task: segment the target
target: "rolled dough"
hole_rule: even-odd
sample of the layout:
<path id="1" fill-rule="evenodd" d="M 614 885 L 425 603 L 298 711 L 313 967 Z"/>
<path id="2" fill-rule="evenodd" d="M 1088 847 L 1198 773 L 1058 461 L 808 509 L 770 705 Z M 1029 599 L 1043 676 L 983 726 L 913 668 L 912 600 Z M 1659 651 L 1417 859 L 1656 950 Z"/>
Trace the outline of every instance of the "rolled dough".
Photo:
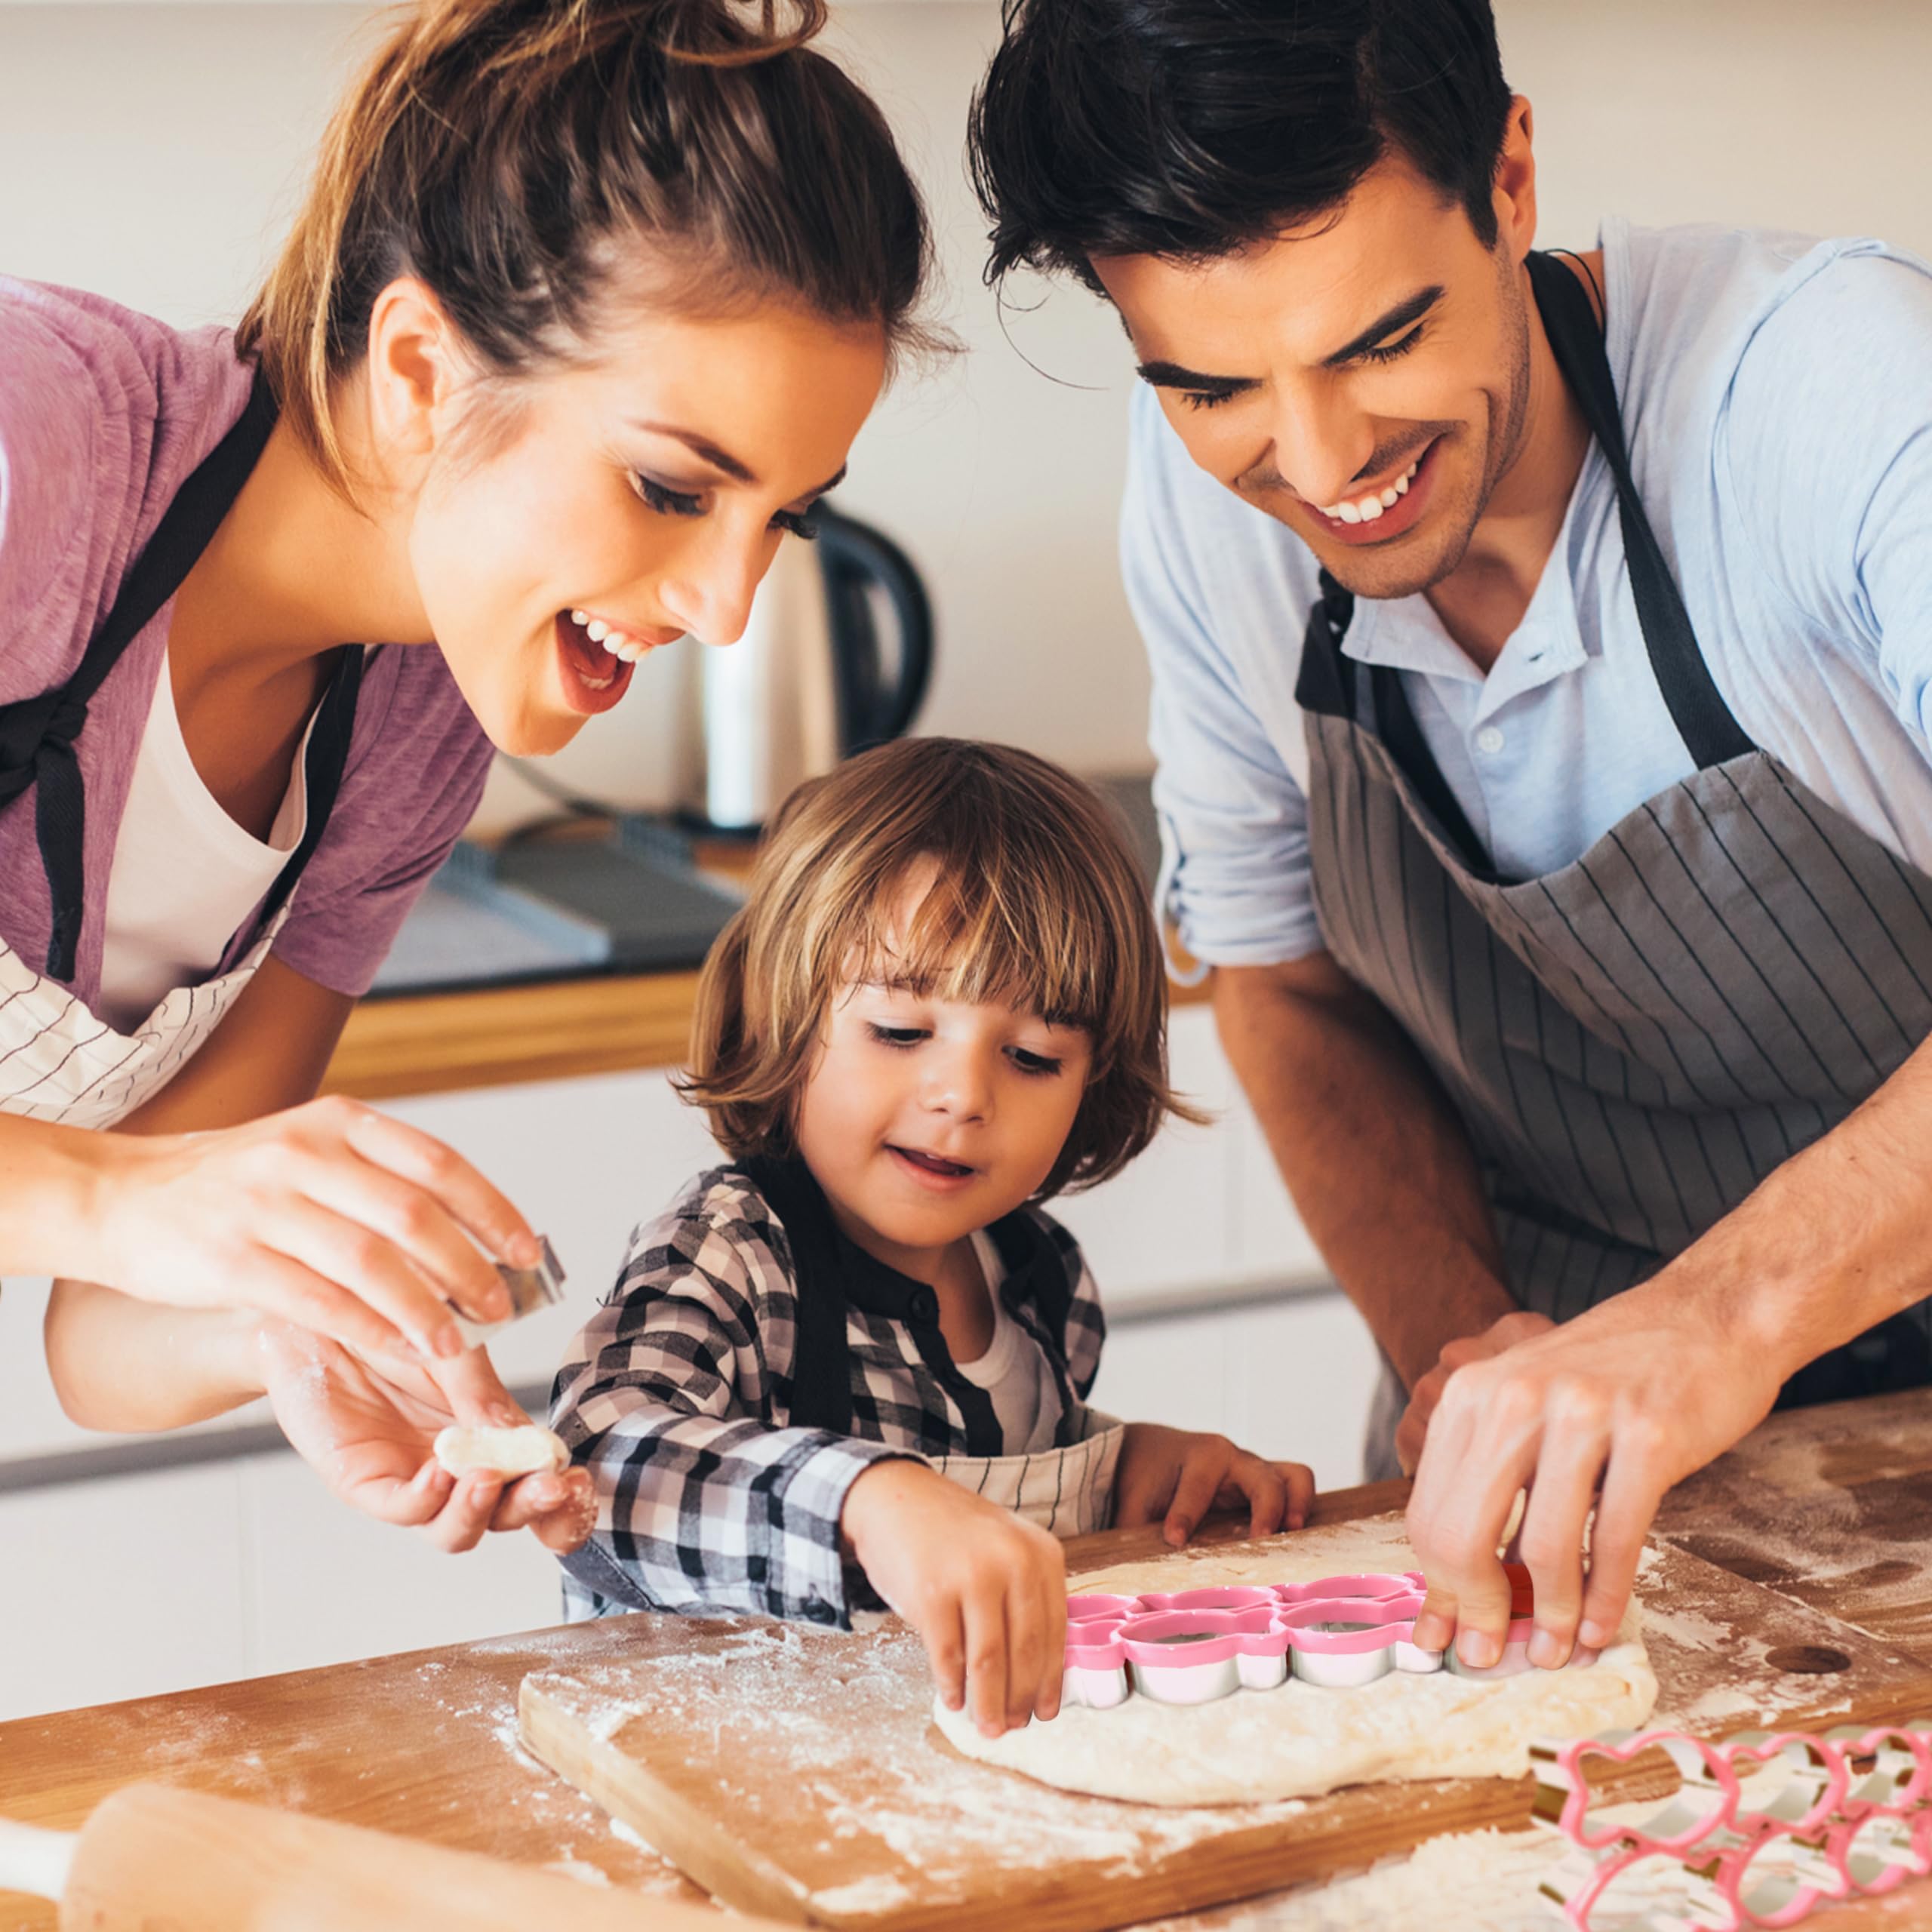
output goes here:
<path id="1" fill-rule="evenodd" d="M 1657 1685 L 1641 1643 L 1640 1614 L 1635 1606 L 1597 1664 L 1479 1682 L 1445 1672 L 1426 1675 L 1393 1672 L 1361 1688 L 1328 1690 L 1296 1680 L 1274 1690 L 1239 1692 L 1210 1704 L 1183 1708 L 1136 1695 L 1111 1711 L 1078 1707 L 990 1741 L 965 1716 L 935 1706 L 935 1721 L 945 1738 L 964 1755 L 1069 1790 L 1159 1805 L 1185 1806 L 1265 1801 L 1324 1793 L 1349 1784 L 1455 1777 L 1524 1774 L 1531 1740 L 1640 1726 L 1656 1703 Z M 1282 1582 L 1416 1567 L 1398 1515 L 1312 1530 L 1263 1542 L 1211 1548 L 1078 1577 L 1079 1592 L 1124 1594 Z"/>
<path id="2" fill-rule="evenodd" d="M 562 1441 L 548 1429 L 533 1424 L 514 1428 L 451 1427 L 441 1431 L 433 1444 L 435 1457 L 444 1469 L 457 1477 L 479 1472 L 513 1477 L 568 1468 L 571 1457 Z"/>

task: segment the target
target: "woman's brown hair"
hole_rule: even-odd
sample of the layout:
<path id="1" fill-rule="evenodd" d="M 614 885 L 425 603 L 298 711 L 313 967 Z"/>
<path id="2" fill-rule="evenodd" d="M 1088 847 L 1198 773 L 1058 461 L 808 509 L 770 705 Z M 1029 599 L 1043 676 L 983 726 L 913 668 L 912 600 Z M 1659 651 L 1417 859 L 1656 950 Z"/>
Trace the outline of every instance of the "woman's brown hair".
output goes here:
<path id="1" fill-rule="evenodd" d="M 1117 1173 L 1149 1143 L 1167 1114 L 1201 1119 L 1169 1087 L 1166 1060 L 1166 979 L 1148 886 L 1115 814 L 1096 792 L 1048 761 L 1011 747 L 943 738 L 902 740 L 858 756 L 789 798 L 755 866 L 749 898 L 715 944 L 701 976 L 685 1097 L 708 1111 L 715 1137 L 733 1158 L 793 1153 L 795 1109 L 840 987 L 872 969 L 942 1001 L 1002 1003 L 1086 1030 L 1094 1044 L 1089 1083 L 1067 1142 L 1041 1195 L 1094 1185 Z M 929 867 L 933 880 L 906 932 L 893 930 L 906 886 Z"/>
<path id="2" fill-rule="evenodd" d="M 363 355 L 374 300 L 397 276 L 415 275 L 435 294 L 488 374 L 511 377 L 583 352 L 601 303 L 646 245 L 657 297 L 669 285 L 715 308 L 777 296 L 837 324 L 879 324 L 893 349 L 940 340 L 913 318 L 931 251 L 921 202 L 878 108 L 837 66 L 804 45 L 825 20 L 826 0 L 792 0 L 794 23 L 781 32 L 771 0 L 755 23 L 731 0 L 420 0 L 402 17 L 339 109 L 325 138 L 311 192 L 275 267 L 238 328 L 238 350 L 257 355 L 285 417 L 337 488 L 353 493 L 330 407 L 334 385 Z"/>

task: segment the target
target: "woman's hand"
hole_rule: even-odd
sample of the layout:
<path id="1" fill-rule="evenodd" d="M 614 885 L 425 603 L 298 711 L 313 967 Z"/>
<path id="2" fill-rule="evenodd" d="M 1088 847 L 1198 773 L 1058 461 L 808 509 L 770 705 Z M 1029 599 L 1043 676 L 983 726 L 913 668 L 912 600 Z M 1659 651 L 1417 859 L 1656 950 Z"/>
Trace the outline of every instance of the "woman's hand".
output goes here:
<path id="1" fill-rule="evenodd" d="M 519 1267 L 535 1265 L 540 1251 L 531 1229 L 509 1201 L 459 1155 L 430 1137 L 346 1098 L 327 1097 L 238 1125 L 202 1133 L 100 1137 L 91 1226 L 95 1251 L 66 1272 L 100 1281 L 137 1299 L 186 1307 L 242 1306 L 327 1337 L 371 1357 L 389 1357 L 411 1346 L 426 1358 L 454 1360 L 466 1352 L 451 1308 L 484 1321 L 508 1315 L 509 1297 L 490 1257 Z"/>
<path id="2" fill-rule="evenodd" d="M 1021 1517 L 976 1497 L 923 1462 L 899 1458 L 873 1464 L 850 1487 L 841 1524 L 857 1562 L 879 1595 L 924 1641 L 935 1684 L 946 1708 L 958 1712 L 970 1700 L 974 1721 L 989 1738 L 1058 1714 L 1064 1660 L 1066 1603 L 1064 1558 L 1057 1539 Z"/>
<path id="3" fill-rule="evenodd" d="M 452 1423 L 513 1427 L 529 1420 L 503 1387 L 482 1349 L 430 1365 L 398 1356 L 369 1360 L 315 1333 L 272 1322 L 264 1326 L 259 1344 L 262 1379 L 278 1423 L 291 1444 L 340 1499 L 383 1522 L 420 1527 L 436 1546 L 453 1553 L 472 1549 L 486 1532 L 531 1529 L 547 1549 L 563 1555 L 583 1544 L 595 1524 L 595 1503 L 589 1473 L 580 1469 L 530 1475 L 509 1482 L 487 1473 L 453 1478 L 433 1457 L 435 1435 Z"/>
<path id="4" fill-rule="evenodd" d="M 1546 1315 L 1520 1309 L 1503 1316 L 1477 1334 L 1457 1337 L 1442 1346 L 1436 1363 L 1414 1386 L 1394 1438 L 1399 1463 L 1404 1474 L 1413 1476 L 1420 1463 L 1429 1425 L 1450 1377 L 1459 1369 L 1494 1355 L 1534 1335 L 1546 1333 L 1556 1324 Z"/>
<path id="5" fill-rule="evenodd" d="M 1771 1409 L 1786 1370 L 1770 1347 L 1746 1346 L 1722 1304 L 1660 1278 L 1457 1371 L 1445 1383 L 1426 1435 L 1407 1515 L 1410 1537 L 1429 1587 L 1414 1641 L 1426 1649 L 1455 1644 L 1466 1663 L 1487 1668 L 1500 1657 L 1510 1614 L 1510 1588 L 1497 1552 L 1518 1491 L 1529 1493 L 1515 1546 L 1534 1581 L 1537 1627 L 1530 1657 L 1546 1668 L 1564 1664 L 1576 1644 L 1599 1649 L 1611 1641 L 1628 1600 L 1647 1530 L 1665 1491 L 1736 1442 Z M 1586 1523 L 1595 1507 L 1587 1574 L 1583 1561 Z"/>
<path id="6" fill-rule="evenodd" d="M 1177 1549 L 1185 1544 L 1210 1509 L 1248 1506 L 1251 1537 L 1302 1527 L 1315 1491 L 1312 1471 L 1298 1463 L 1272 1463 L 1241 1449 L 1223 1436 L 1186 1432 L 1147 1423 L 1126 1426 L 1115 1483 L 1115 1527 L 1134 1527 L 1161 1520 L 1166 1542 Z"/>

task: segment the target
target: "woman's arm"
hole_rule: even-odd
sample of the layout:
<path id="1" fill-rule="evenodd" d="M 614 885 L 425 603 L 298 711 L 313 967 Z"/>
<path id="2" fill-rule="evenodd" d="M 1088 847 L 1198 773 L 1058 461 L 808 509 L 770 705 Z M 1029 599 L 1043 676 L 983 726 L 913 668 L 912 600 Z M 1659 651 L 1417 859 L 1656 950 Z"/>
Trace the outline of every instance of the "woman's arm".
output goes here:
<path id="1" fill-rule="evenodd" d="M 260 1315 L 251 1309 L 186 1309 L 140 1301 L 89 1281 L 57 1279 L 45 1324 L 48 1364 L 64 1411 L 82 1426 L 106 1431 L 157 1432 L 202 1420 L 237 1407 L 264 1393 Z M 271 956 L 208 1040 L 173 1081 L 114 1131 L 121 1136 L 178 1134 L 232 1127 L 299 1105 L 315 1095 L 354 1002 L 293 972 Z M 78 1142 L 100 1143 L 83 1149 L 83 1164 L 94 1172 L 120 1157 L 108 1137 L 57 1131 Z M 35 1124 L 8 1120 L 0 1130 Z"/>
<path id="2" fill-rule="evenodd" d="M 271 958 L 204 1047 L 166 1088 L 114 1134 L 84 1134 L 0 1118 L 0 1163 L 20 1151 L 5 1195 L 17 1241 L 0 1258 L 10 1269 L 97 1281 L 166 1309 L 109 1318 L 137 1359 L 149 1362 L 149 1344 L 179 1358 L 184 1377 L 177 1389 L 189 1410 L 208 1413 L 188 1371 L 202 1330 L 177 1314 L 245 1306 L 377 1355 L 413 1349 L 428 1359 L 455 1360 L 465 1352 L 451 1308 L 488 1320 L 508 1312 L 507 1297 L 490 1256 L 525 1265 L 537 1255 L 535 1238 L 511 1204 L 468 1164 L 430 1137 L 346 1099 L 311 1100 L 352 1003 Z M 88 1384 L 110 1370 L 115 1386 L 127 1381 L 88 1347 L 100 1331 L 89 1318 L 115 1303 L 63 1289 L 50 1312 L 50 1360 L 59 1384 L 91 1417 L 98 1415 Z M 232 1374 L 223 1368 L 213 1393 L 232 1395 Z M 44 1194 L 33 1183 L 51 1169 Z"/>
<path id="3" fill-rule="evenodd" d="M 182 1309 L 141 1301 L 88 1281 L 56 1281 L 45 1328 L 49 1368 L 66 1411 L 88 1427 L 152 1432 L 207 1419 L 266 1393 L 288 1439 L 341 1499 L 383 1521 L 417 1526 L 445 1549 L 467 1549 L 488 1531 L 528 1528 L 559 1553 L 580 1541 L 589 1527 L 589 1481 L 577 1472 L 505 1484 L 482 1475 L 457 1484 L 432 1460 L 433 1437 L 446 1423 L 512 1424 L 525 1420 L 479 1348 L 431 1364 L 392 1356 L 365 1359 L 324 1336 L 248 1308 Z M 270 958 L 189 1066 L 106 1141 L 232 1128 L 306 1100 L 318 1086 L 352 1003 Z"/>

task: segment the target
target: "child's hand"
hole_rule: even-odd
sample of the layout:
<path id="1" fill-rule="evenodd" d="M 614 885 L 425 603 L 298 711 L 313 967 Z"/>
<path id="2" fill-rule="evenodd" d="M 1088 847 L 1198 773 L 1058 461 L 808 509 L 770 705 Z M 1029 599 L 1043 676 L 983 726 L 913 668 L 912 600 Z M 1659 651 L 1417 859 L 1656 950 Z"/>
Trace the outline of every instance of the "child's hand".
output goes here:
<path id="1" fill-rule="evenodd" d="M 1045 1531 L 969 1493 L 923 1462 L 897 1459 L 874 1464 L 851 1485 L 844 1503 L 841 1525 L 872 1587 L 924 1639 L 938 1693 L 947 1709 L 958 1712 L 971 1699 L 972 1719 L 987 1737 L 1056 1716 L 1060 1707 L 1066 1621 L 1065 1565 L 1059 1542 Z"/>
<path id="2" fill-rule="evenodd" d="M 1115 1484 L 1115 1527 L 1139 1526 L 1162 1519 L 1164 1538 L 1174 1548 L 1185 1544 L 1211 1508 L 1235 1508 L 1245 1498 L 1251 1509 L 1250 1535 L 1258 1536 L 1302 1527 L 1315 1490 L 1312 1471 L 1298 1463 L 1271 1463 L 1239 1448 L 1223 1436 L 1189 1432 L 1150 1423 L 1132 1423 L 1125 1428 Z"/>

